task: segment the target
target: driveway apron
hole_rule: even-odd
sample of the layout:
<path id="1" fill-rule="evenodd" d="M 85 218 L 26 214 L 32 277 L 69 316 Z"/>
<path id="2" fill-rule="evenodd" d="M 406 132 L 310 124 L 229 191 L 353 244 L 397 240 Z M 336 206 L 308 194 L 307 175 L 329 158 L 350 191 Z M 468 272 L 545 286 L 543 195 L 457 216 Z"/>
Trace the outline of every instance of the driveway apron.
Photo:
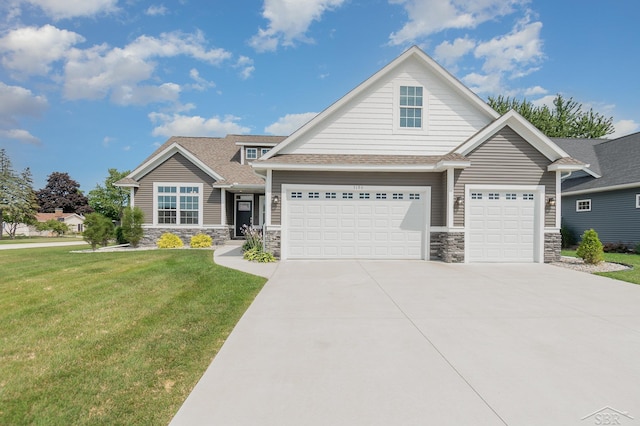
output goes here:
<path id="1" fill-rule="evenodd" d="M 617 415 L 619 424 L 640 424 L 640 286 L 547 265 L 533 264 L 486 264 L 474 265 L 416 261 L 284 261 L 279 266 L 239 323 L 173 420 L 171 425 L 481 425 L 595 424 L 598 414 Z"/>

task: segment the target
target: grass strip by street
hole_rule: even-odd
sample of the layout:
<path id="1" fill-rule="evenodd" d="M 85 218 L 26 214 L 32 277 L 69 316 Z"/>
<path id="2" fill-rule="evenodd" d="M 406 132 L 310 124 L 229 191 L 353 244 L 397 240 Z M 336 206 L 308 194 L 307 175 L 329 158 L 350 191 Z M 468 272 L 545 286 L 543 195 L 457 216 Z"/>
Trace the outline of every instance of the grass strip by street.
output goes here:
<path id="1" fill-rule="evenodd" d="M 607 262 L 611 262 L 623 264 L 631 266 L 632 269 L 620 271 L 608 272 L 601 272 L 595 274 L 633 283 L 640 284 L 640 255 L 636 254 L 610 253 L 604 253 L 604 260 Z M 577 257 L 575 251 L 571 250 L 562 250 L 562 255 L 565 256 Z"/>
<path id="2" fill-rule="evenodd" d="M 266 280 L 213 264 L 211 250 L 164 250 L 100 253 L 70 253 L 68 248 L 45 248 L 0 252 L 0 415 L 0 424 L 38 424 L 45 425 L 92 424 L 167 424 L 188 395 Z"/>

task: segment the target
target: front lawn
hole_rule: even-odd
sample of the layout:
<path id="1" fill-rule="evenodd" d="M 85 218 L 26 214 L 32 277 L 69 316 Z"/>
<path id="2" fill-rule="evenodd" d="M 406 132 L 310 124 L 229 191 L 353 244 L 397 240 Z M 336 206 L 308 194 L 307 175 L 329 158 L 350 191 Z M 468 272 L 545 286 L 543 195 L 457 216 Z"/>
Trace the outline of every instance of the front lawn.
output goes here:
<path id="1" fill-rule="evenodd" d="M 72 242 L 76 241 L 80 244 L 86 244 L 81 236 L 75 236 L 47 237 L 39 237 L 41 236 L 33 237 L 18 236 L 14 239 L 11 239 L 5 234 L 1 240 L 0 238 L 0 245 L 7 244 L 16 244 L 39 243 L 62 242 Z"/>
<path id="2" fill-rule="evenodd" d="M 265 279 L 214 265 L 211 250 L 160 250 L 119 253 L 70 253 L 68 248 L 0 251 L 0 416 L 0 424 L 50 424 L 55 425 L 94 424 L 167 424 L 191 391 L 237 322 L 264 284 Z"/>
<path id="3" fill-rule="evenodd" d="M 612 272 L 602 272 L 596 274 L 637 284 L 640 284 L 640 255 L 636 254 L 604 253 L 605 261 L 624 264 L 632 266 L 632 269 Z M 576 257 L 575 251 L 567 250 L 562 250 L 562 255 Z"/>

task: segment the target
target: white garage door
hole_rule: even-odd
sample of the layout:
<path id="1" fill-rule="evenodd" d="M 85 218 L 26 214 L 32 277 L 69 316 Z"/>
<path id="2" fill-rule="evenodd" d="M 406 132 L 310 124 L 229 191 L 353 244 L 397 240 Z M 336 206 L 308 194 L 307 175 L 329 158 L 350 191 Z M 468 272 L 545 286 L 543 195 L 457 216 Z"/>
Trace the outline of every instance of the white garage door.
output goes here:
<path id="1" fill-rule="evenodd" d="M 283 256 L 290 259 L 301 258 L 422 259 L 426 256 L 425 240 L 430 192 L 427 187 L 415 188 L 376 188 L 360 187 L 356 190 L 351 187 L 307 187 L 285 189 L 286 199 L 283 208 L 284 239 Z"/>
<path id="2" fill-rule="evenodd" d="M 535 194 L 531 192 L 515 191 L 472 191 L 469 198 L 469 204 L 468 253 L 470 262 L 533 262 L 535 258 L 535 229 L 536 209 Z"/>

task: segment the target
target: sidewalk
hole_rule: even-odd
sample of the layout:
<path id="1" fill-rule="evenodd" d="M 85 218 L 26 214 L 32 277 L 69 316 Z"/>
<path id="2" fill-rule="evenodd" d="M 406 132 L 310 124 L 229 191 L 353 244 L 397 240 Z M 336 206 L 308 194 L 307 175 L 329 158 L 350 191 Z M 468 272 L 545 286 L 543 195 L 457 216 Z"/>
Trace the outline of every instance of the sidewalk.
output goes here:
<path id="1" fill-rule="evenodd" d="M 219 265 L 267 278 L 271 278 L 280 264 L 279 262 L 263 263 L 251 262 L 243 259 L 242 255 L 241 244 L 245 241 L 229 241 L 226 245 L 216 247 L 214 253 L 214 262 Z"/>
<path id="2" fill-rule="evenodd" d="M 22 244 L 18 243 L 14 244 L 4 244 L 0 245 L 0 250 L 21 249 L 39 248 L 52 247 L 75 246 L 83 245 L 88 246 L 88 243 L 82 240 L 75 241 L 63 242 L 39 243 L 26 243 Z"/>

